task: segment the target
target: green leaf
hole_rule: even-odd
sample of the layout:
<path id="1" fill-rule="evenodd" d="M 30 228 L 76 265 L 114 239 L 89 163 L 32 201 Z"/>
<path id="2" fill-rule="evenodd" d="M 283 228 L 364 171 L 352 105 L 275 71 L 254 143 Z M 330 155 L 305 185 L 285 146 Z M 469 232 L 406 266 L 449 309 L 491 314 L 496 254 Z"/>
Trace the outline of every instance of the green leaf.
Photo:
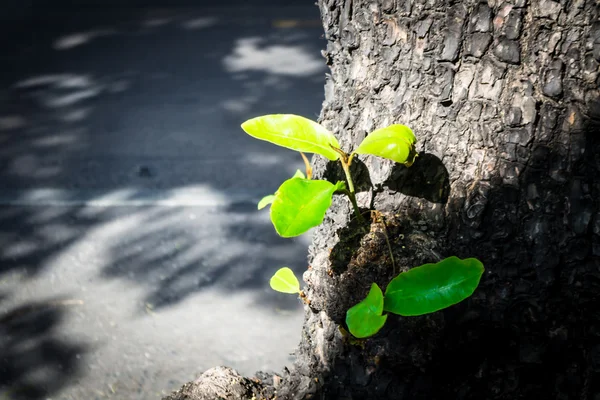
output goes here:
<path id="1" fill-rule="evenodd" d="M 416 138 L 411 129 L 403 125 L 395 124 L 387 127 L 376 130 L 372 132 L 366 137 L 355 151 L 356 154 L 369 154 L 389 159 L 398 163 L 402 163 L 410 166 L 414 160 L 416 153 L 414 149 Z"/>
<path id="2" fill-rule="evenodd" d="M 293 174 L 293 178 L 297 178 L 306 179 L 305 175 L 302 171 L 298 169 L 294 175 Z"/>
<path id="3" fill-rule="evenodd" d="M 313 227 L 317 226 L 322 223 L 326 212 L 331 204 L 333 193 L 346 187 L 343 182 L 339 182 L 335 185 L 327 181 L 321 180 L 312 180 L 297 178 L 292 178 L 285 181 L 277 191 L 270 212 L 271 220 L 278 234 L 283 237 L 292 237 L 301 235 Z"/>
<path id="4" fill-rule="evenodd" d="M 455 304 L 471 296 L 478 285 L 484 270 L 483 264 L 475 258 L 470 258 L 462 260 L 453 256 L 434 264 L 425 264 L 400 274 L 390 282 L 386 288 L 384 310 L 393 313 L 405 316 L 412 316 L 430 313 L 440 310 Z"/>
<path id="5" fill-rule="evenodd" d="M 285 293 L 295 294 L 300 292 L 300 285 L 298 280 L 295 275 L 291 269 L 287 267 L 283 267 L 274 274 L 270 280 L 270 285 L 273 290 Z"/>
<path id="6" fill-rule="evenodd" d="M 262 209 L 273 202 L 275 198 L 274 194 L 270 195 L 268 195 L 262 198 L 259 202 L 257 207 L 259 211 L 260 210 Z M 300 178 L 305 179 L 305 175 L 302 171 L 298 169 L 295 173 L 293 177 L 294 178 Z"/>
<path id="7" fill-rule="evenodd" d="M 261 140 L 268 141 L 277 145 L 301 152 L 316 153 L 322 155 L 330 160 L 336 160 L 341 156 L 330 147 L 340 148 L 338 141 L 330 132 L 321 125 L 311 120 L 300 116 L 289 114 L 272 114 L 258 117 L 248 120 L 241 125 L 242 129 L 251 136 Z"/>
<path id="8" fill-rule="evenodd" d="M 259 211 L 260 210 L 262 209 L 273 202 L 275 198 L 275 195 L 267 195 L 260 200 L 257 207 Z"/>
<path id="9" fill-rule="evenodd" d="M 340 191 L 344 191 L 347 190 L 346 183 L 343 181 L 338 181 L 335 185 L 334 189 L 335 189 L 336 192 Z"/>
<path id="10" fill-rule="evenodd" d="M 358 338 L 365 338 L 374 335 L 382 328 L 386 321 L 388 315 L 382 315 L 384 302 L 383 293 L 376 283 L 373 283 L 369 292 L 366 298 L 348 310 L 346 317 L 346 323 L 352 335 Z"/>

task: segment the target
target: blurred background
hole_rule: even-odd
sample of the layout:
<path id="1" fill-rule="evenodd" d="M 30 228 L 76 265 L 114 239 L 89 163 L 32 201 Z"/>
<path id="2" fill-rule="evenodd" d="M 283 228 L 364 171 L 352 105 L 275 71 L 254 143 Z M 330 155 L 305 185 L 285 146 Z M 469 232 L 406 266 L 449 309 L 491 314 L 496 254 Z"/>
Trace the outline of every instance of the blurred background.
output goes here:
<path id="1" fill-rule="evenodd" d="M 267 113 L 294 113 L 316 120 L 321 106 L 326 65 L 319 52 L 325 47 L 318 9 L 312 0 L 190 1 L 4 0 L 0 16 L 0 399 L 155 399 L 214 366 L 226 364 L 249 376 L 258 370 L 279 371 L 292 362 L 302 323 L 302 306 L 295 296 L 272 292 L 267 281 L 278 268 L 288 265 L 300 275 L 305 269 L 309 236 L 293 239 L 278 238 L 269 220 L 268 210 L 256 211 L 256 202 L 304 165 L 296 153 L 248 137 L 239 127 L 244 120 Z"/>

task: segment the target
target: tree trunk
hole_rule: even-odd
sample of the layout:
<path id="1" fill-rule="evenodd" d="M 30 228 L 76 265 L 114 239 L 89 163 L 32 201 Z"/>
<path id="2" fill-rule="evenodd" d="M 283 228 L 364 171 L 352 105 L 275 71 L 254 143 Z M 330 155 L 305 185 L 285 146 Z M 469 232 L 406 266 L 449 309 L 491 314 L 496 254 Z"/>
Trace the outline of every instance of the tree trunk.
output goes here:
<path id="1" fill-rule="evenodd" d="M 374 222 L 368 235 L 352 229 L 351 206 L 345 197 L 336 197 L 323 225 L 316 230 L 309 253 L 310 267 L 304 275 L 308 305 L 295 367 L 285 373 L 277 389 L 278 399 L 543 399 L 600 399 L 600 96 L 600 2 L 591 0 L 444 1 L 440 0 L 319 0 L 328 46 L 324 54 L 330 69 L 320 122 L 336 134 L 346 152 L 356 147 L 369 131 L 395 123 L 409 125 L 417 135 L 419 156 L 410 169 L 376 157 L 363 157 L 352 166 L 360 186 L 359 206 L 382 211 L 385 223 Z M 346 311 L 365 297 L 372 281 L 384 288 L 396 272 L 453 255 L 479 258 L 487 269 L 473 297 L 444 311 L 421 317 L 389 316 L 385 327 L 373 337 L 359 342 L 342 333 Z M 315 156 L 315 176 L 332 180 L 344 179 L 339 166 Z M 387 247 L 386 234 L 392 247 L 393 263 Z"/>
<path id="2" fill-rule="evenodd" d="M 406 124 L 416 132 L 420 156 L 411 168 L 376 158 L 364 157 L 356 172 L 362 179 L 361 207 L 384 211 L 388 216 L 387 234 L 392 242 L 396 268 L 405 269 L 452 255 L 480 258 L 487 269 L 473 297 L 442 312 L 420 317 L 389 317 L 385 327 L 373 338 L 354 344 L 340 333 L 346 310 L 364 298 L 372 281 L 384 287 L 394 275 L 384 236 L 375 229 L 361 240 L 345 230 L 352 210 L 346 198 L 339 198 L 322 226 L 317 229 L 310 251 L 310 268 L 304 275 L 310 302 L 295 367 L 278 392 L 284 398 L 365 399 L 493 399 L 540 398 L 600 399 L 600 145 L 600 27 L 598 2 L 580 0 L 556 2 L 548 0 L 481 1 L 403 0 L 324 0 L 319 2 L 328 46 L 324 56 L 331 67 L 320 122 L 336 134 L 346 152 L 356 147 L 369 131 L 394 123 Z M 315 157 L 317 176 L 334 179 L 343 177 L 337 167 Z"/>

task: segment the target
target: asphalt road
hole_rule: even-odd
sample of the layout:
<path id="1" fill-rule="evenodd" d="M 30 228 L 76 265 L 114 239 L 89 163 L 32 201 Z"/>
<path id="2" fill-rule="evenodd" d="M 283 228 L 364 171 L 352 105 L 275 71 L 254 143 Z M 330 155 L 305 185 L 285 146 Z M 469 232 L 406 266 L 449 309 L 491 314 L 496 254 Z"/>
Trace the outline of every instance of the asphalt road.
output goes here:
<path id="1" fill-rule="evenodd" d="M 257 370 L 277 371 L 291 363 L 302 321 L 302 307 L 295 297 L 272 292 L 267 282 L 274 271 L 285 264 L 301 274 L 306 265 L 307 238 L 281 239 L 274 233 L 266 210 L 257 211 L 255 205 L 262 195 L 271 193 L 303 163 L 295 153 L 247 137 L 238 126 L 246 119 L 266 113 L 293 113 L 316 119 L 322 102 L 325 65 L 319 51 L 325 46 L 317 8 L 309 1 L 281 8 L 265 1 L 254 7 L 229 4 L 203 6 L 61 9 L 40 13 L 26 24 L 14 24 L 2 38 L 0 88 L 0 399 L 154 399 L 216 365 L 229 365 L 250 376 Z"/>

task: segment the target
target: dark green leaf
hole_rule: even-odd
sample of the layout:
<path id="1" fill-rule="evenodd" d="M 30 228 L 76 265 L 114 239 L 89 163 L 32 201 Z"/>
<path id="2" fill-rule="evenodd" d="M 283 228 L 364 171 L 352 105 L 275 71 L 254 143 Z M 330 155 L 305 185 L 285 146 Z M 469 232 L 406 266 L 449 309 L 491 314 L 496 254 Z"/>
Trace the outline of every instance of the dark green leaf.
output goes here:
<path id="1" fill-rule="evenodd" d="M 449 307 L 471 296 L 478 285 L 484 270 L 483 264 L 475 258 L 470 258 L 462 260 L 453 256 L 434 264 L 426 264 L 401 273 L 388 284 L 385 294 L 385 311 L 405 316 L 412 316 L 430 313 Z"/>
<path id="2" fill-rule="evenodd" d="M 365 338 L 376 334 L 383 326 L 387 319 L 387 315 L 382 315 L 384 302 L 383 293 L 376 283 L 373 283 L 366 298 L 351 308 L 347 311 L 346 320 L 350 333 L 358 338 Z"/>

